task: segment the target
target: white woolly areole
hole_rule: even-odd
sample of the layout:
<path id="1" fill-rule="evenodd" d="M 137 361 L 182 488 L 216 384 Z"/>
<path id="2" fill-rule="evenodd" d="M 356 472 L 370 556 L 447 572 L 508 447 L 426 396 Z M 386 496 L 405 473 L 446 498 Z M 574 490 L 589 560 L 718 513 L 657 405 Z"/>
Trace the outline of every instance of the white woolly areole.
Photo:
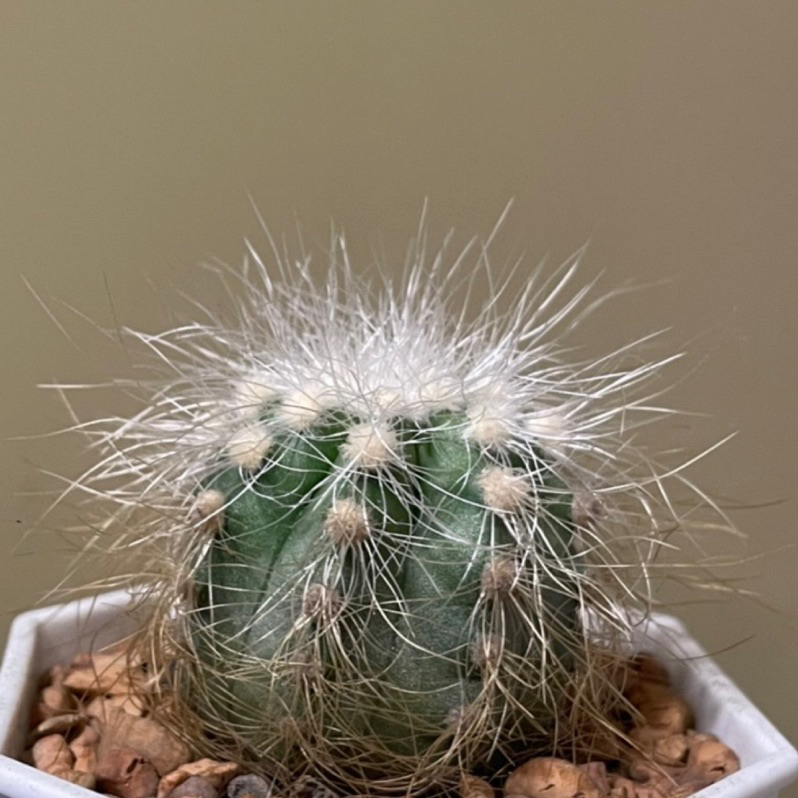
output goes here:
<path id="1" fill-rule="evenodd" d="M 266 379 L 271 375 L 253 373 L 250 377 L 234 381 L 234 404 L 244 417 L 256 419 L 265 403 L 277 397 L 278 393 L 275 389 Z"/>
<path id="2" fill-rule="evenodd" d="M 519 565 L 515 558 L 509 555 L 500 555 L 485 565 L 481 578 L 482 589 L 489 598 L 496 598 L 502 595 L 509 595 L 516 586 L 520 575 Z"/>
<path id="3" fill-rule="evenodd" d="M 404 402 L 404 394 L 401 388 L 395 387 L 385 387 L 378 390 L 375 394 L 374 404 L 377 411 L 380 415 L 388 417 L 402 413 Z"/>
<path id="4" fill-rule="evenodd" d="M 339 545 L 353 545 L 361 543 L 371 537 L 371 529 L 367 509 L 362 505 L 352 499 L 345 498 L 336 500 L 328 512 L 324 524 L 324 531 L 333 542 Z"/>
<path id="5" fill-rule="evenodd" d="M 226 450 L 227 455 L 234 464 L 245 470 L 254 470 L 260 467 L 274 441 L 264 427 L 258 424 L 253 424 L 236 431 L 227 443 Z"/>
<path id="6" fill-rule="evenodd" d="M 497 512 L 520 512 L 534 504 L 534 498 L 531 485 L 527 476 L 508 467 L 500 466 L 493 466 L 484 470 L 476 480 L 482 491 L 486 506 Z"/>
<path id="7" fill-rule="evenodd" d="M 198 521 L 212 521 L 215 527 L 221 527 L 222 523 L 222 512 L 226 502 L 226 496 L 220 491 L 211 489 L 200 492 L 196 497 L 192 511 L 192 518 Z"/>
<path id="8" fill-rule="evenodd" d="M 511 419 L 502 413 L 502 408 L 479 402 L 468 406 L 467 413 L 470 424 L 466 431 L 466 437 L 487 447 L 493 447 L 500 446 L 508 441 L 512 433 Z"/>
<path id="9" fill-rule="evenodd" d="M 342 599 L 339 593 L 334 588 L 330 588 L 320 583 L 315 583 L 308 586 L 303 598 L 303 613 L 310 618 L 331 617 L 339 612 L 342 606 Z"/>
<path id="10" fill-rule="evenodd" d="M 395 432 L 385 423 L 364 423 L 351 429 L 342 448 L 344 456 L 354 464 L 360 467 L 368 469 L 377 469 L 387 465 L 394 460 L 397 443 Z"/>
<path id="11" fill-rule="evenodd" d="M 325 396 L 325 389 L 317 383 L 309 383 L 296 390 L 291 391 L 284 396 L 279 413 L 279 420 L 287 426 L 295 430 L 300 431 L 309 427 L 316 421 L 326 408 L 324 400 Z"/>

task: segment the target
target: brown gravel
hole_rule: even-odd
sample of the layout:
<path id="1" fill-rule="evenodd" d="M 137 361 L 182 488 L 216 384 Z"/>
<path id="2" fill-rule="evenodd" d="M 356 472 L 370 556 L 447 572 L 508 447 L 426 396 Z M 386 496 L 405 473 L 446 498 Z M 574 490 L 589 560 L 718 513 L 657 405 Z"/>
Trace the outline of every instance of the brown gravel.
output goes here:
<path id="1" fill-rule="evenodd" d="M 43 683 L 32 716 L 26 756 L 39 769 L 115 798 L 281 798 L 268 781 L 252 774 L 242 774 L 238 764 L 193 758 L 188 747 L 148 715 L 143 703 L 137 698 L 146 684 L 146 668 L 140 661 L 131 661 L 124 648 L 94 654 L 81 654 L 69 665 L 54 666 Z M 503 798 L 687 798 L 740 768 L 736 754 L 714 736 L 695 732 L 692 710 L 671 686 L 666 669 L 655 658 L 641 654 L 629 662 L 622 690 L 637 712 L 624 730 L 629 742 L 615 741 L 601 759 L 577 764 L 553 757 L 534 758 L 514 770 L 503 783 Z M 498 787 L 481 778 L 467 774 L 461 781 L 460 798 L 497 798 Z M 284 794 L 296 798 L 323 792 L 325 798 L 338 798 L 332 791 L 306 776 L 285 788 Z"/>

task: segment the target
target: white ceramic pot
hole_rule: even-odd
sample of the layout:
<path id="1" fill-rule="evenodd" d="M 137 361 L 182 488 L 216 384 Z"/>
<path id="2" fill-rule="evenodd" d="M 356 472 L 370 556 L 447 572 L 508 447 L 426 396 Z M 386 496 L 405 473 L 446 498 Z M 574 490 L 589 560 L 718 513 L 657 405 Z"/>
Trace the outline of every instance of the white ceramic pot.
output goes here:
<path id="1" fill-rule="evenodd" d="M 70 660 L 76 653 L 117 641 L 136 627 L 136 620 L 128 611 L 130 594 L 118 591 L 58 606 L 34 610 L 20 615 L 12 625 L 0 674 L 0 798 L 96 798 L 97 794 L 20 763 L 16 758 L 23 750 L 32 704 L 36 696 L 39 677 L 54 664 Z M 664 659 L 675 685 L 694 710 L 699 730 L 715 733 L 739 754 L 742 764 L 741 771 L 696 794 L 697 798 L 765 798 L 778 795 L 780 790 L 798 777 L 798 753 L 726 676 L 676 619 L 657 614 L 641 638 L 639 650 L 680 652 L 683 660 Z"/>

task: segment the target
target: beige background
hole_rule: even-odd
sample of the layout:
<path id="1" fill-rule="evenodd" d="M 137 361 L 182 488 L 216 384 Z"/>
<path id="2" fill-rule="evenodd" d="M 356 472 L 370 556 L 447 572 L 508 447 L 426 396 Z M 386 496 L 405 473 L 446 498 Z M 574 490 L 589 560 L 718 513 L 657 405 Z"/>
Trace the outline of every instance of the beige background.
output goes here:
<path id="1" fill-rule="evenodd" d="M 336 2 L 233 3 L 5 2 L 0 5 L 0 298 L 1 445 L 0 636 L 14 612 L 38 600 L 65 569 L 69 544 L 45 532 L 21 539 L 47 503 L 40 491 L 54 487 L 36 468 L 75 476 L 87 461 L 74 438 L 11 440 L 56 430 L 69 420 L 54 396 L 34 386 L 51 380 L 93 382 L 133 372 L 128 356 L 56 303 L 72 305 L 105 327 L 123 324 L 159 330 L 179 288 L 213 302 L 195 264 L 211 257 L 237 263 L 245 236 L 264 244 L 249 194 L 275 233 L 291 236 L 297 219 L 310 246 L 327 243 L 330 219 L 346 230 L 360 269 L 369 270 L 375 250 L 397 265 L 427 196 L 434 237 L 453 225 L 461 237 L 487 233 L 510 197 L 516 202 L 494 253 L 499 263 L 525 250 L 529 268 L 546 254 L 556 264 L 589 239 L 585 276 L 605 272 L 602 285 L 663 283 L 620 301 L 584 337 L 596 351 L 652 329 L 673 328 L 662 348 L 687 348 L 693 372 L 669 394 L 672 405 L 708 414 L 682 418 L 655 436 L 657 444 L 702 447 L 737 430 L 737 436 L 691 472 L 695 479 L 734 506 L 733 519 L 750 534 L 749 555 L 764 554 L 743 567 L 769 610 L 752 602 L 702 603 L 678 610 L 729 672 L 786 734 L 798 742 L 796 486 L 796 301 L 798 250 L 798 3 L 788 2 Z M 55 309 L 72 340 L 54 325 L 25 286 L 25 279 Z M 85 412 L 109 412 L 107 396 L 84 400 Z M 54 529 L 75 521 L 66 507 L 48 519 Z M 148 277 L 170 287 L 152 292 Z"/>

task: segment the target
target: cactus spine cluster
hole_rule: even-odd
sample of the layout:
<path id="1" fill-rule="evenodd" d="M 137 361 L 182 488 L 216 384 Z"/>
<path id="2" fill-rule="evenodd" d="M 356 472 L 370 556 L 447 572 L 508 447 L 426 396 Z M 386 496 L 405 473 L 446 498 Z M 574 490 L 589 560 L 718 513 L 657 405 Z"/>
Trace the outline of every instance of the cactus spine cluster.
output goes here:
<path id="1" fill-rule="evenodd" d="M 146 644 L 156 649 L 173 697 L 173 721 L 201 750 L 288 778 L 301 772 L 362 791 L 407 793 L 456 783 L 459 774 L 511 761 L 518 752 L 572 748 L 604 724 L 603 711 L 617 699 L 613 669 L 628 634 L 648 605 L 650 569 L 663 535 L 656 508 L 672 509 L 658 468 L 633 446 L 636 429 L 660 413 L 641 389 L 662 364 L 640 362 L 634 344 L 593 362 L 565 363 L 563 338 L 590 308 L 587 288 L 571 289 L 577 263 L 527 275 L 516 301 L 502 303 L 510 283 L 490 285 L 481 299 L 466 275 L 473 267 L 462 254 L 451 266 L 441 254 L 428 263 L 420 243 L 398 289 L 384 279 L 377 288 L 355 277 L 340 240 L 334 250 L 344 256 L 318 284 L 307 262 L 266 265 L 251 251 L 233 321 L 212 317 L 156 336 L 130 333 L 166 363 L 170 374 L 135 417 L 85 426 L 108 454 L 80 483 L 117 500 L 128 529 L 117 548 L 149 551 L 152 570 L 147 599 L 154 607 Z M 475 276 L 491 278 L 482 251 Z"/>

